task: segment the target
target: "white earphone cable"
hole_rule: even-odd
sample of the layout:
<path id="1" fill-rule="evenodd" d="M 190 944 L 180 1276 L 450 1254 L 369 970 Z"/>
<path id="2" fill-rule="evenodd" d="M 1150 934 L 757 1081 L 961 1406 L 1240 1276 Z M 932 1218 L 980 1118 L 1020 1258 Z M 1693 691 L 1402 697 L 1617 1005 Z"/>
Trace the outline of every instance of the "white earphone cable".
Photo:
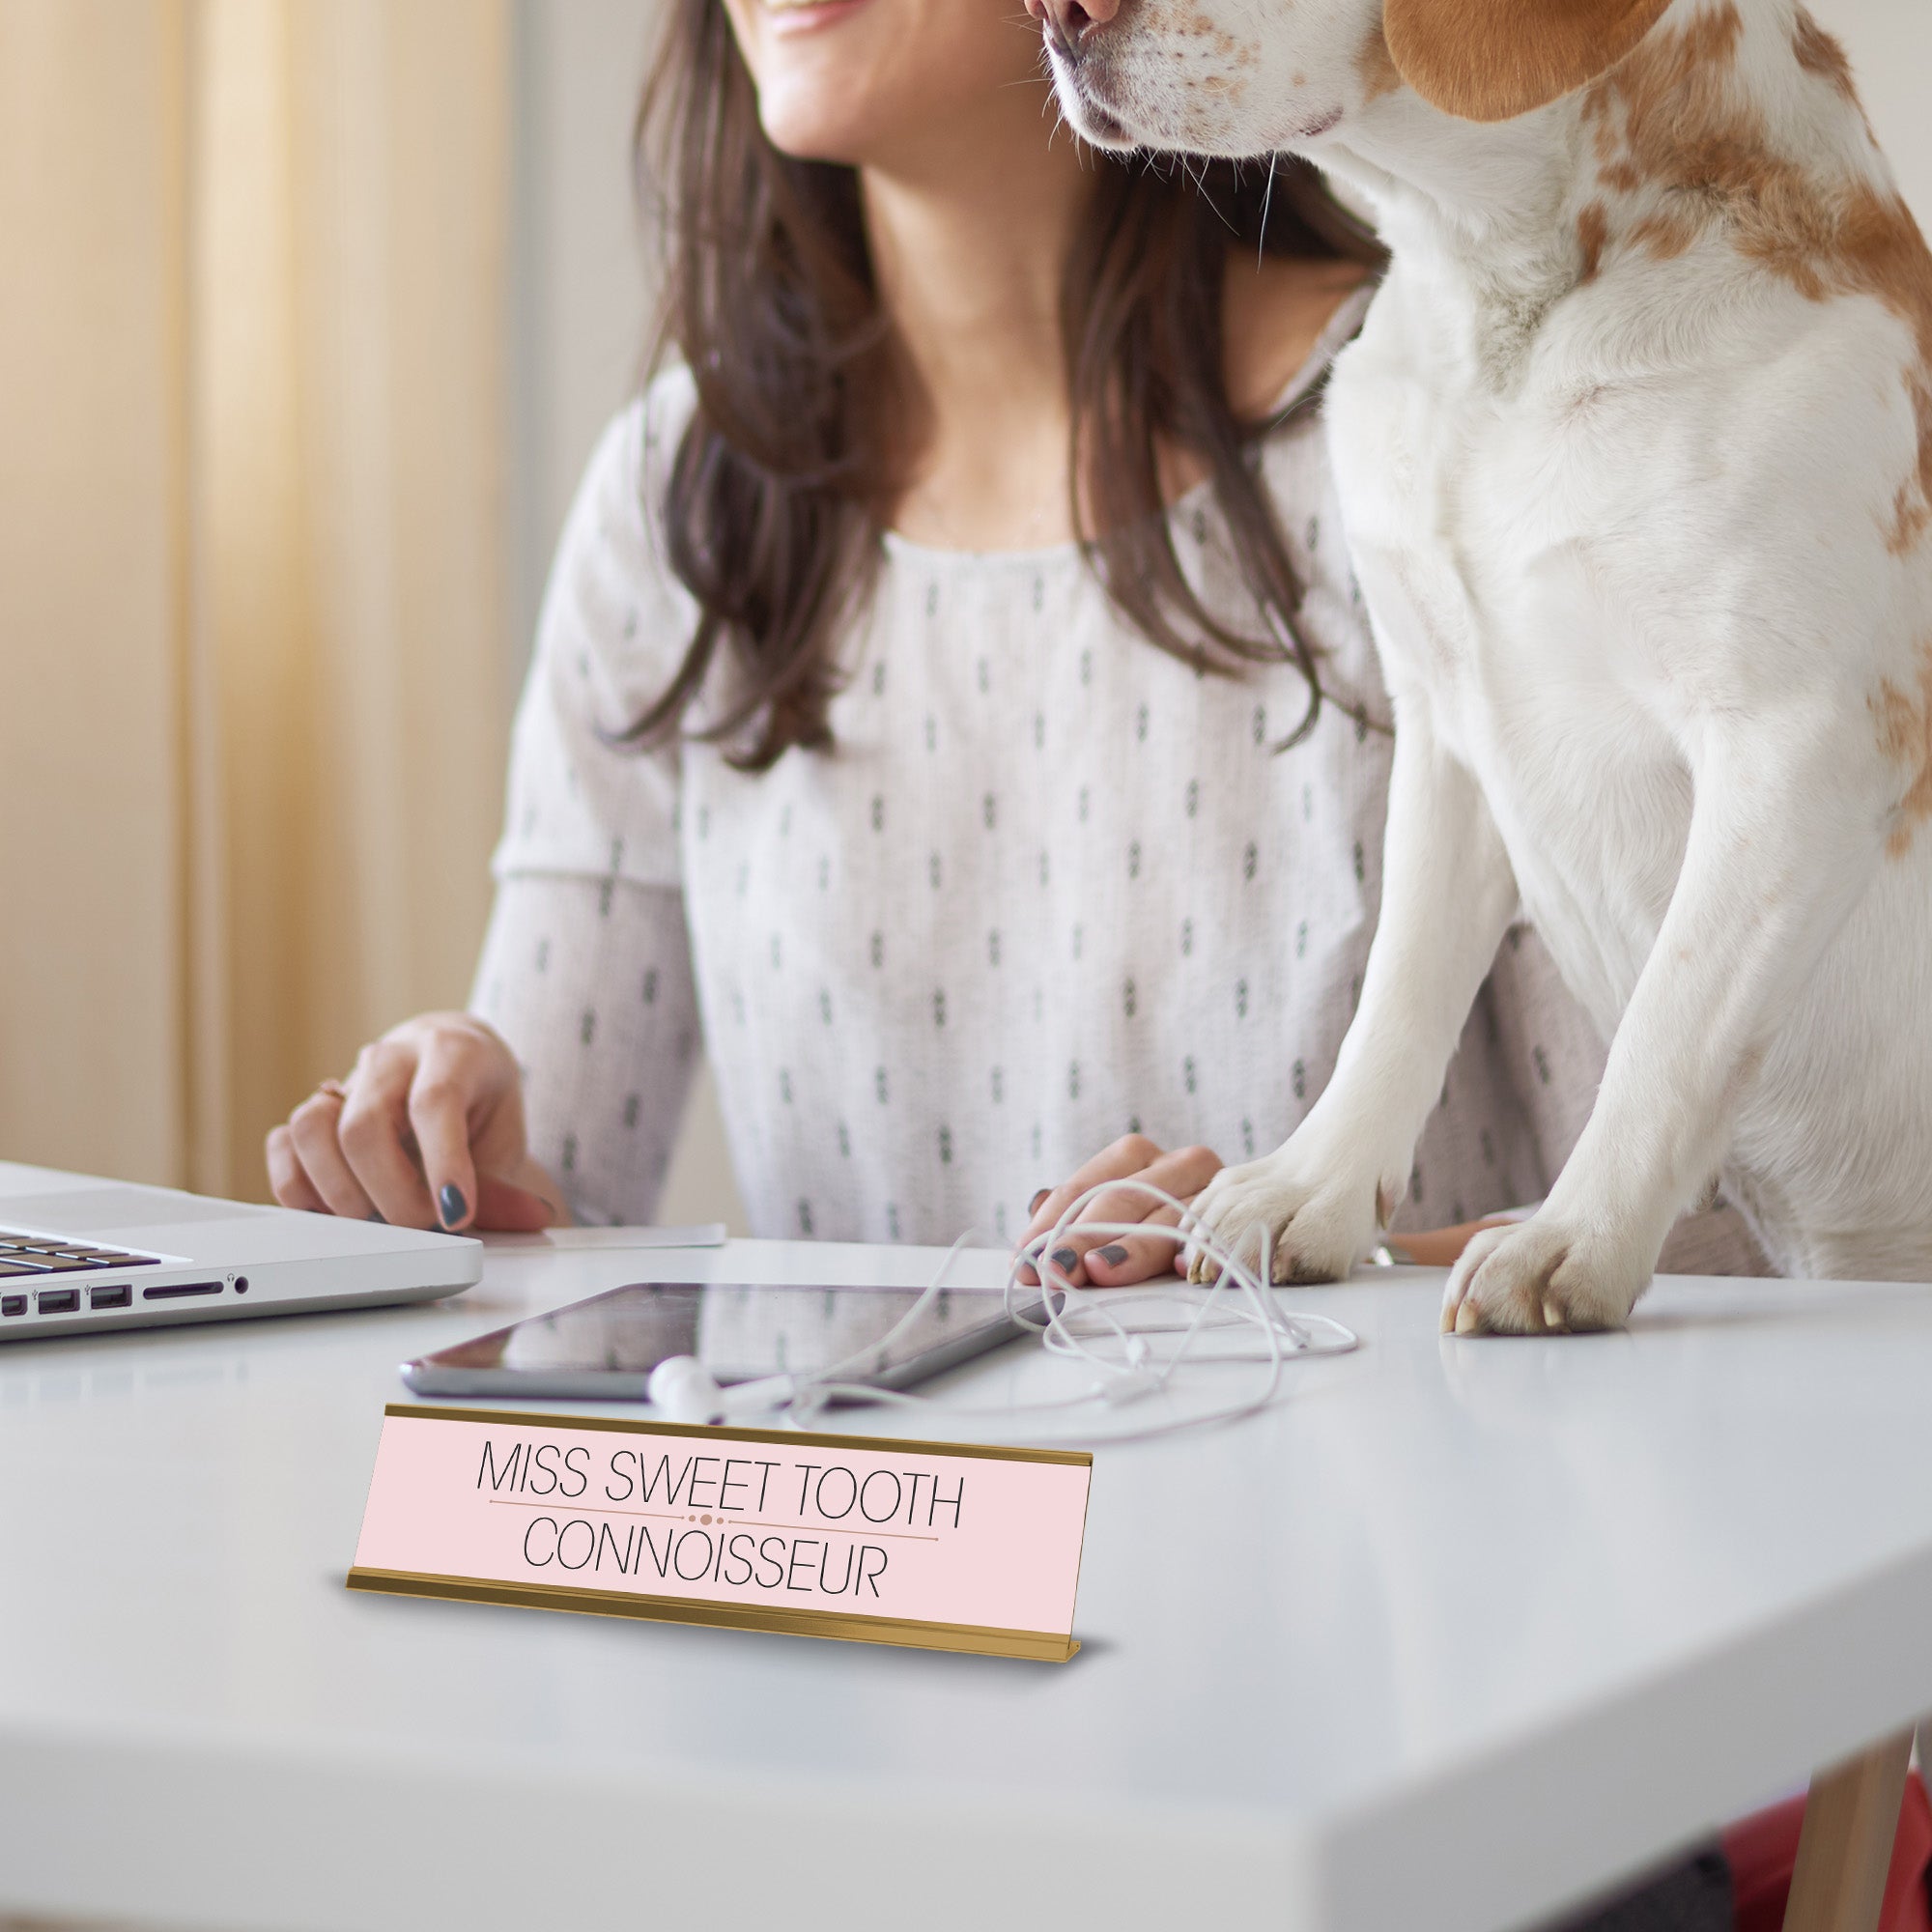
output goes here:
<path id="1" fill-rule="evenodd" d="M 721 1388 L 694 1357 L 673 1357 L 652 1372 L 649 1399 L 676 1419 L 704 1422 L 777 1408 L 791 1427 L 804 1426 L 830 1402 L 904 1407 L 972 1419 L 1057 1412 L 1099 1401 L 1116 1405 L 1166 1391 L 1184 1363 L 1252 1363 L 1266 1370 L 1259 1387 L 1232 1402 L 1135 1428 L 1056 1438 L 1090 1443 L 1133 1440 L 1252 1413 L 1273 1402 L 1291 1356 L 1345 1353 L 1360 1346 L 1356 1334 L 1326 1316 L 1286 1313 L 1276 1303 L 1269 1279 L 1271 1255 L 1265 1231 L 1255 1269 L 1200 1226 L 1187 1206 L 1150 1181 L 1128 1179 L 1098 1182 L 1067 1205 L 1054 1226 L 1011 1253 L 1002 1292 L 1009 1318 L 1037 1331 L 1045 1351 L 1097 1370 L 1097 1379 L 1077 1394 L 1039 1401 L 966 1406 L 848 1378 L 876 1364 L 945 1291 L 953 1265 L 975 1230 L 955 1239 L 923 1290 L 883 1337 L 823 1369 Z M 1150 1236 L 1169 1237 L 1217 1265 L 1216 1278 L 1205 1288 L 1163 1284 L 1124 1290 L 1079 1287 L 1051 1259 L 1068 1240 Z M 1176 1224 L 1085 1221 L 1081 1216 L 1101 1196 L 1132 1192 L 1178 1215 Z M 1198 1352 L 1196 1340 L 1208 1330 L 1260 1330 L 1266 1352 Z M 1151 1324 L 1122 1322 L 1121 1310 L 1178 1309 L 1188 1319 Z M 1027 1267 L 1040 1280 L 1040 1300 L 1022 1310 L 1015 1302 Z M 1177 1346 L 1156 1356 L 1149 1337 L 1179 1334 Z M 1117 1342 L 1119 1355 L 1099 1351 L 1094 1342 Z M 1074 1317 L 1091 1317 L 1095 1325 L 1076 1326 Z"/>

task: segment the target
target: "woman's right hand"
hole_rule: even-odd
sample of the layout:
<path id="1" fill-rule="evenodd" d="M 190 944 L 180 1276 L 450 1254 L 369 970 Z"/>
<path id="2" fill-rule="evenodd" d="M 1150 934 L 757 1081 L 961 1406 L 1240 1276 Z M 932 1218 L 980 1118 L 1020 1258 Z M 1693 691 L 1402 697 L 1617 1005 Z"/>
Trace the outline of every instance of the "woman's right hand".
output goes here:
<path id="1" fill-rule="evenodd" d="M 490 1027 L 467 1012 L 417 1015 L 363 1048 L 346 1081 L 326 1082 L 267 1137 L 267 1162 L 275 1199 L 285 1207 L 425 1229 L 533 1232 L 569 1219 L 554 1184 L 527 1153 L 519 1067 L 507 1044 Z"/>

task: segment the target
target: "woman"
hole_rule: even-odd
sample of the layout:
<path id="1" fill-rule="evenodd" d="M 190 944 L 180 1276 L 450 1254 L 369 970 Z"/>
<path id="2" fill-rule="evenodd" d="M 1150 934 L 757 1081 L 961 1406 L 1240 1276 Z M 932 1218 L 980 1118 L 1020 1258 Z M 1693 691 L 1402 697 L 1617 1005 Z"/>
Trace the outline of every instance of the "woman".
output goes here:
<path id="1" fill-rule="evenodd" d="M 643 126 L 663 140 L 670 206 L 669 339 L 682 357 L 606 434 L 562 539 L 518 729 L 498 896 L 469 1014 L 423 1015 L 393 1030 L 270 1136 L 270 1178 L 284 1204 L 456 1229 L 651 1217 L 701 1038 L 715 1066 L 740 1184 L 758 1234 L 934 1242 L 972 1225 L 1008 1240 L 1047 1222 L 1071 1185 L 1137 1172 L 1190 1199 L 1220 1164 L 1274 1146 L 1321 1089 L 1351 1009 L 1375 912 L 1388 743 L 1366 625 L 1343 552 L 1315 405 L 1329 358 L 1358 323 L 1376 256 L 1298 168 L 1193 178 L 1099 163 L 1054 128 L 1035 41 L 1007 0 L 679 0 Z M 1527 942 L 1505 950 L 1449 1079 L 1397 1225 L 1458 1223 L 1541 1193 L 1587 1109 L 1602 1053 Z M 1077 1279 L 1122 1285 L 1170 1268 L 1176 1244 L 1154 1233 L 1059 1257 Z"/>

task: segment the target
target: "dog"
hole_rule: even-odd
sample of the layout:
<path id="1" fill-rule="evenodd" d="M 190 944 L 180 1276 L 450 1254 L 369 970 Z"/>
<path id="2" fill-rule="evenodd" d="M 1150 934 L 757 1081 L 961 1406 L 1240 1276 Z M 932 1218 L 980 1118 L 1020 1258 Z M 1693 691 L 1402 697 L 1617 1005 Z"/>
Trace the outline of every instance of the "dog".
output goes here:
<path id="1" fill-rule="evenodd" d="M 1359 335 L 1335 365 L 1325 411 L 1343 507 L 1396 719 L 1382 908 L 1355 1016 L 1329 1087 L 1277 1152 L 1222 1172 L 1197 1206 L 1200 1224 L 1255 1256 L 1267 1236 L 1277 1281 L 1345 1276 L 1386 1226 L 1466 1012 L 1510 923 L 1526 915 L 1612 1045 L 1588 1126 L 1534 1218 L 1475 1236 L 1446 1285 L 1444 1331 L 1545 1333 L 1624 1324 L 1680 1211 L 1719 1185 L 1786 1275 L 1932 1280 L 1932 260 L 1869 131 L 1842 50 L 1794 0 L 1033 0 L 1065 119 L 1098 147 L 1310 157 L 1372 208 L 1391 263 Z"/>

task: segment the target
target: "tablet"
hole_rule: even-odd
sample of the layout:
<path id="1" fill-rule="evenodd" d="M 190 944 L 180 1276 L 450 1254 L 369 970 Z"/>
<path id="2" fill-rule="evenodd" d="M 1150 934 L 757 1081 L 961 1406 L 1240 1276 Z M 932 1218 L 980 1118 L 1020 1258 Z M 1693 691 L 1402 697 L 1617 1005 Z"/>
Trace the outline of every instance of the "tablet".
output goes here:
<path id="1" fill-rule="evenodd" d="M 401 1371 L 408 1387 L 422 1395 L 643 1399 L 652 1368 L 668 1356 L 695 1355 L 721 1385 L 790 1372 L 808 1375 L 845 1362 L 840 1379 L 902 1389 L 1027 1332 L 997 1290 L 946 1289 L 933 1296 L 916 1321 L 887 1346 L 884 1338 L 920 1299 L 919 1291 L 651 1281 L 630 1284 L 408 1362 Z M 1039 1307 L 1038 1291 L 1015 1294 L 1014 1311 L 1024 1317 Z"/>

